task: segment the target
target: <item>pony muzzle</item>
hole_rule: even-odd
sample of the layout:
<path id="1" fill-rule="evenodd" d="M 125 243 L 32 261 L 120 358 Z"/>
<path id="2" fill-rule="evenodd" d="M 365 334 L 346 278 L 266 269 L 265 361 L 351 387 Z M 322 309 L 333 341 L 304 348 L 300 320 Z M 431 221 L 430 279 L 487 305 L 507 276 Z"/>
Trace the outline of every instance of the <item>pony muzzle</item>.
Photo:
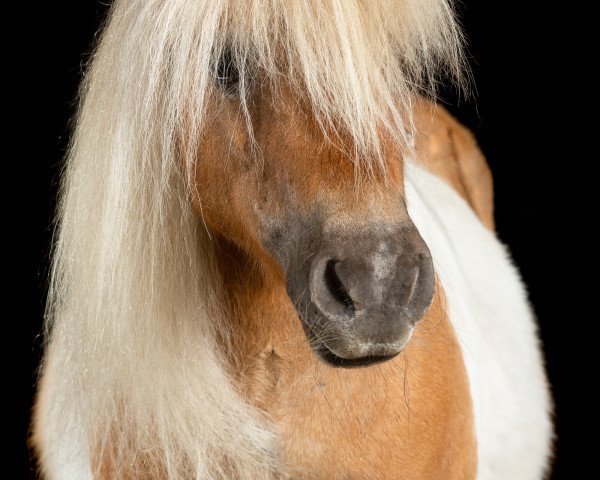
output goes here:
<path id="1" fill-rule="evenodd" d="M 416 323 L 423 317 L 432 302 L 435 286 L 434 270 L 430 252 L 414 227 L 399 234 L 382 237 L 365 235 L 324 245 L 314 258 L 310 266 L 308 282 L 309 301 L 302 320 L 310 342 L 317 354 L 329 364 L 348 367 L 369 365 L 390 359 L 402 351 L 410 340 Z"/>

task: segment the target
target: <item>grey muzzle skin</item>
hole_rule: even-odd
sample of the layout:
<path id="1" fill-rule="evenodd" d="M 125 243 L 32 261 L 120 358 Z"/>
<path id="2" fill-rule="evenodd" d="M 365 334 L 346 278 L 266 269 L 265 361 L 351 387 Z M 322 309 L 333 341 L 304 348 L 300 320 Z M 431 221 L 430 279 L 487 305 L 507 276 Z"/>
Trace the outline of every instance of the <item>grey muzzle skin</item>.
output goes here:
<path id="1" fill-rule="evenodd" d="M 377 228 L 352 235 L 327 235 L 317 242 L 312 242 L 313 248 L 307 259 L 306 251 L 299 252 L 306 260 L 296 258 L 287 264 L 286 273 L 287 292 L 295 305 L 310 344 L 321 359 L 332 366 L 351 367 L 365 366 L 388 360 L 402 351 L 410 339 L 415 326 L 431 305 L 435 288 L 435 276 L 430 251 L 411 221 L 394 228 Z"/>

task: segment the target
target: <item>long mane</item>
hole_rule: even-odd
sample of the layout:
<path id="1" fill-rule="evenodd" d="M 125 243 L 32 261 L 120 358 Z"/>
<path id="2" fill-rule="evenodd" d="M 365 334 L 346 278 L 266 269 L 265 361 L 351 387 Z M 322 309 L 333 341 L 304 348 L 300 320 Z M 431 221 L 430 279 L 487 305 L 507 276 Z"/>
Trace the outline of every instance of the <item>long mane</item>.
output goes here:
<path id="1" fill-rule="evenodd" d="M 90 450 L 99 458 L 112 458 L 113 478 L 127 477 L 129 465 L 143 465 L 150 477 L 255 479 L 268 477 L 275 467 L 269 422 L 245 403 L 225 367 L 217 338 L 226 338 L 227 322 L 210 238 L 189 207 L 185 163 L 193 161 L 220 56 L 226 49 L 240 69 L 240 98 L 257 73 L 274 84 L 283 79 L 312 105 L 316 118 L 348 133 L 356 144 L 357 158 L 377 158 L 380 151 L 378 131 L 383 128 L 401 142 L 410 130 L 410 101 L 415 92 L 432 91 L 438 74 L 457 78 L 462 68 L 460 38 L 448 0 L 116 0 L 82 85 L 79 113 L 63 177 L 47 313 L 48 346 L 45 366 L 48 386 L 37 434 L 43 438 L 45 463 L 50 470 L 88 456 Z M 66 439 L 79 438 L 77 445 L 65 445 Z"/>

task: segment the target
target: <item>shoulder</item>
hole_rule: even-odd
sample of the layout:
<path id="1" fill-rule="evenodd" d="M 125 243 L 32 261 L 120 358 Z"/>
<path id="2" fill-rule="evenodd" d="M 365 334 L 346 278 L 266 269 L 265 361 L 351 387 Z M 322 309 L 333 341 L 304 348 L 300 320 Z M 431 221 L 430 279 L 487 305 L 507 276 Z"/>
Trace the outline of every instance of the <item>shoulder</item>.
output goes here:
<path id="1" fill-rule="evenodd" d="M 487 163 L 472 133 L 462 125 L 442 106 L 423 100 L 418 100 L 415 104 L 413 112 L 416 132 L 416 151 L 419 162 L 428 170 L 435 175 L 441 178 L 452 187 L 465 199 L 485 226 L 492 230 L 494 229 L 493 207 L 493 182 L 491 173 Z"/>

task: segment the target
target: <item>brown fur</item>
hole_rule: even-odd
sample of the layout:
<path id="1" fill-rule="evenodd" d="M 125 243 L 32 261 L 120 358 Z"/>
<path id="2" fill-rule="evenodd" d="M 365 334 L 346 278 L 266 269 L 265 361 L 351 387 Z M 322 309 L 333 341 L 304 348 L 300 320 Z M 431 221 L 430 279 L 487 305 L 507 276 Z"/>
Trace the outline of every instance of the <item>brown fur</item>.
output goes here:
<path id="1" fill-rule="evenodd" d="M 211 126 L 205 130 L 200 146 L 201 161 L 197 163 L 196 174 L 197 196 L 192 203 L 210 228 L 260 257 L 266 254 L 262 245 L 260 226 L 267 221 L 284 220 L 285 215 L 302 215 L 310 209 L 317 211 L 333 224 L 346 226 L 366 224 L 368 220 L 394 221 L 404 210 L 402 163 L 402 156 L 397 147 L 387 144 L 387 177 L 385 181 L 381 172 L 362 173 L 360 189 L 357 185 L 356 168 L 349 159 L 350 143 L 331 134 L 336 145 L 332 146 L 325 137 L 306 106 L 294 101 L 291 92 L 282 87 L 276 92 L 272 92 L 264 85 L 250 110 L 256 143 L 259 148 L 255 151 L 247 133 L 246 124 L 236 100 L 227 100 L 214 106 L 214 110 L 210 112 Z"/>
<path id="2" fill-rule="evenodd" d="M 489 230 L 494 230 L 493 203 L 493 184 L 491 172 L 483 155 L 478 147 L 474 136 L 442 107 L 421 101 L 416 104 L 414 111 L 416 128 L 418 132 L 416 144 L 417 153 L 419 158 L 431 172 L 447 181 L 471 206 L 482 222 Z"/>
<path id="3" fill-rule="evenodd" d="M 438 288 L 433 306 L 417 327 L 408 348 L 399 356 L 385 364 L 357 370 L 334 369 L 323 364 L 310 349 L 296 311 L 286 293 L 284 274 L 261 245 L 258 227 L 263 216 L 278 219 L 300 199 L 300 210 L 310 210 L 316 201 L 346 228 L 355 227 L 376 217 L 383 218 L 403 203 L 402 155 L 391 149 L 387 156 L 388 182 L 376 175 L 356 190 L 352 188 L 355 170 L 343 152 L 327 145 L 315 123 L 283 93 L 274 101 L 268 94 L 256 101 L 253 122 L 262 154 L 260 163 L 249 162 L 246 155 L 250 147 L 234 105 L 227 105 L 215 114 L 215 122 L 202 141 L 203 154 L 213 159 L 213 163 L 200 163 L 196 174 L 200 193 L 194 205 L 216 233 L 217 252 L 229 302 L 233 326 L 231 359 L 240 385 L 250 402 L 263 410 L 274 425 L 278 440 L 277 456 L 288 468 L 290 477 L 309 479 L 438 479 L 474 479 L 476 470 L 476 447 L 471 400 L 462 354 L 446 312 L 442 288 Z M 427 154 L 429 168 L 450 183 L 470 203 L 486 225 L 493 227 L 489 171 L 471 136 L 442 109 L 433 110 L 427 105 L 420 105 L 419 122 L 424 125 L 424 111 L 430 112 L 430 119 L 418 143 L 420 151 Z M 233 132 L 226 159 L 222 158 L 222 131 Z M 292 185 L 294 194 L 282 190 L 282 185 Z M 277 121 L 277 135 L 270 130 Z M 259 198 L 258 207 L 250 200 Z"/>

